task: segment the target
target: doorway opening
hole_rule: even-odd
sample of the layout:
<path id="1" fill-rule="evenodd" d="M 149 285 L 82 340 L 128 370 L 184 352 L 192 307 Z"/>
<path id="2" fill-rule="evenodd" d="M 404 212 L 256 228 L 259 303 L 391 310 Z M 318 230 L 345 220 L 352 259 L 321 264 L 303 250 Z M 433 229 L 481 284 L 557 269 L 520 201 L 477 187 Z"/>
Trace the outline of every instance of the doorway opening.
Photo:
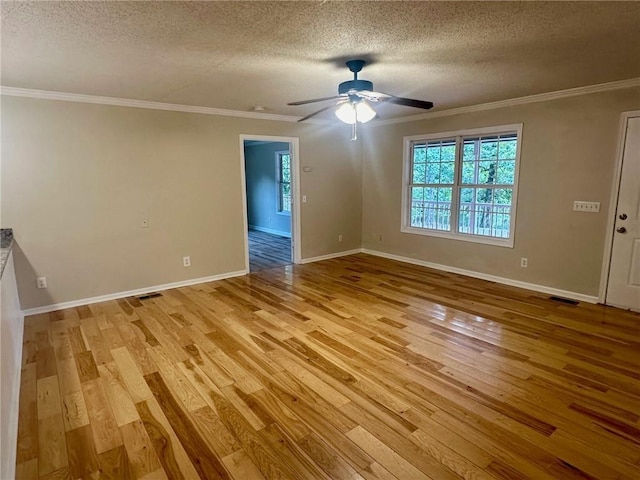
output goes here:
<path id="1" fill-rule="evenodd" d="M 297 248 L 298 216 L 297 199 L 298 184 L 297 165 L 297 139 L 285 137 L 260 137 L 241 135 L 241 142 L 245 212 L 246 266 L 250 273 L 262 270 L 289 265 L 296 262 L 300 257 Z"/>

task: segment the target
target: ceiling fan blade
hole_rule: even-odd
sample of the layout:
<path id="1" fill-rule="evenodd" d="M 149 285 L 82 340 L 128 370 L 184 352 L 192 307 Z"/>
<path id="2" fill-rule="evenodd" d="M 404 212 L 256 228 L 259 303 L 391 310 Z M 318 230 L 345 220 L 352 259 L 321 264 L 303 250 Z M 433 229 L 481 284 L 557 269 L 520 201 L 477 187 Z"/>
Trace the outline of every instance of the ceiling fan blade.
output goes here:
<path id="1" fill-rule="evenodd" d="M 333 104 L 328 106 L 314 112 L 298 120 L 298 122 L 302 122 L 323 112 L 336 106 Z"/>
<path id="2" fill-rule="evenodd" d="M 379 92 L 364 90 L 355 93 L 357 96 L 373 102 L 386 101 L 393 96 Z"/>
<path id="3" fill-rule="evenodd" d="M 382 101 L 400 105 L 423 109 L 427 110 L 432 108 L 434 106 L 432 102 L 412 99 L 402 97 L 398 97 L 390 95 L 389 94 L 389 98 L 380 98 L 380 101 Z"/>
<path id="4" fill-rule="evenodd" d="M 288 103 L 287 105 L 294 106 L 307 104 L 312 103 L 319 102 L 341 98 L 343 97 L 339 95 L 337 96 L 333 96 L 329 97 L 319 98 L 307 100 Z"/>

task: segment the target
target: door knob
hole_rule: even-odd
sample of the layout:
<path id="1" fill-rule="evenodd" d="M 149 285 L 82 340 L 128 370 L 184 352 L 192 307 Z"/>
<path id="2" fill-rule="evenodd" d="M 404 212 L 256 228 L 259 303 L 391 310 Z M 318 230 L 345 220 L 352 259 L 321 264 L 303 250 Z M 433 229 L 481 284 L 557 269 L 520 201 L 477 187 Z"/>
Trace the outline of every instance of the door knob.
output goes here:
<path id="1" fill-rule="evenodd" d="M 625 220 L 627 219 L 627 215 L 623 213 L 619 215 L 619 219 L 621 220 Z"/>
<path id="2" fill-rule="evenodd" d="M 622 234 L 626 233 L 626 228 L 624 227 L 620 227 L 615 230 L 619 233 L 623 233 Z"/>

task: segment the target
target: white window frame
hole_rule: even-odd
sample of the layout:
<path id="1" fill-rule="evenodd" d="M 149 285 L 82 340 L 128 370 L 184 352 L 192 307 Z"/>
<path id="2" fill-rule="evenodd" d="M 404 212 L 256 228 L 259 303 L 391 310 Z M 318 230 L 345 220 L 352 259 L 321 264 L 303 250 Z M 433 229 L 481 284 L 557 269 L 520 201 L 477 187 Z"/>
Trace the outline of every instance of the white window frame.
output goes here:
<path id="1" fill-rule="evenodd" d="M 511 248 L 514 246 L 520 162 L 523 123 L 515 124 L 425 134 L 403 137 L 402 211 L 401 232 L 420 235 L 452 239 Z M 510 225 L 509 237 L 504 239 L 499 238 L 458 232 L 458 213 L 460 200 L 459 190 L 465 186 L 461 184 L 462 157 L 462 137 L 503 134 L 516 132 L 517 142 Z M 418 141 L 448 140 L 452 138 L 456 139 L 456 154 L 454 170 L 454 183 L 452 187 L 451 220 L 451 231 L 444 231 L 414 227 L 410 226 L 411 196 L 410 186 L 411 182 L 411 157 L 412 143 Z"/>
<path id="2" fill-rule="evenodd" d="M 281 183 L 289 183 L 290 187 L 290 192 L 292 192 L 291 188 L 292 188 L 291 176 L 292 168 L 291 155 L 290 151 L 286 150 L 285 150 L 275 152 L 276 174 L 276 194 L 277 198 L 276 207 L 276 214 L 281 215 L 287 216 L 291 216 L 291 210 L 283 210 L 282 206 L 283 206 L 282 198 Z M 290 182 L 282 182 L 281 161 L 281 155 L 289 155 L 290 177 Z M 290 207 L 293 208 L 292 201 Z"/>

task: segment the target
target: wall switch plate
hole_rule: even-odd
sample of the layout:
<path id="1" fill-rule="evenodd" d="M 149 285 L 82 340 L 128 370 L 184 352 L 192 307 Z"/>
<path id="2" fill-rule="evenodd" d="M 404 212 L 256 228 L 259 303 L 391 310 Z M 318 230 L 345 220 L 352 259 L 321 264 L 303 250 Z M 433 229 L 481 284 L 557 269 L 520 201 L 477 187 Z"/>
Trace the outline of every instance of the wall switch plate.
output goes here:
<path id="1" fill-rule="evenodd" d="M 302 196 L 302 201 L 303 203 L 307 203 L 307 196 L 305 195 Z"/>
<path id="2" fill-rule="evenodd" d="M 520 266 L 523 268 L 527 268 L 528 266 L 528 258 L 524 257 L 521 258 Z"/>
<path id="3" fill-rule="evenodd" d="M 190 267 L 191 265 L 191 261 L 190 256 L 187 256 L 183 257 L 183 266 L 186 267 Z"/>
<path id="4" fill-rule="evenodd" d="M 598 213 L 600 210 L 600 202 L 576 201 L 574 201 L 573 208 L 574 211 L 594 213 Z"/>
<path id="5" fill-rule="evenodd" d="M 338 241 L 341 242 L 343 241 L 343 236 L 341 233 L 338 237 Z"/>
<path id="6" fill-rule="evenodd" d="M 37 288 L 39 289 L 43 289 L 47 288 L 47 281 L 46 277 L 38 277 L 36 280 Z"/>

